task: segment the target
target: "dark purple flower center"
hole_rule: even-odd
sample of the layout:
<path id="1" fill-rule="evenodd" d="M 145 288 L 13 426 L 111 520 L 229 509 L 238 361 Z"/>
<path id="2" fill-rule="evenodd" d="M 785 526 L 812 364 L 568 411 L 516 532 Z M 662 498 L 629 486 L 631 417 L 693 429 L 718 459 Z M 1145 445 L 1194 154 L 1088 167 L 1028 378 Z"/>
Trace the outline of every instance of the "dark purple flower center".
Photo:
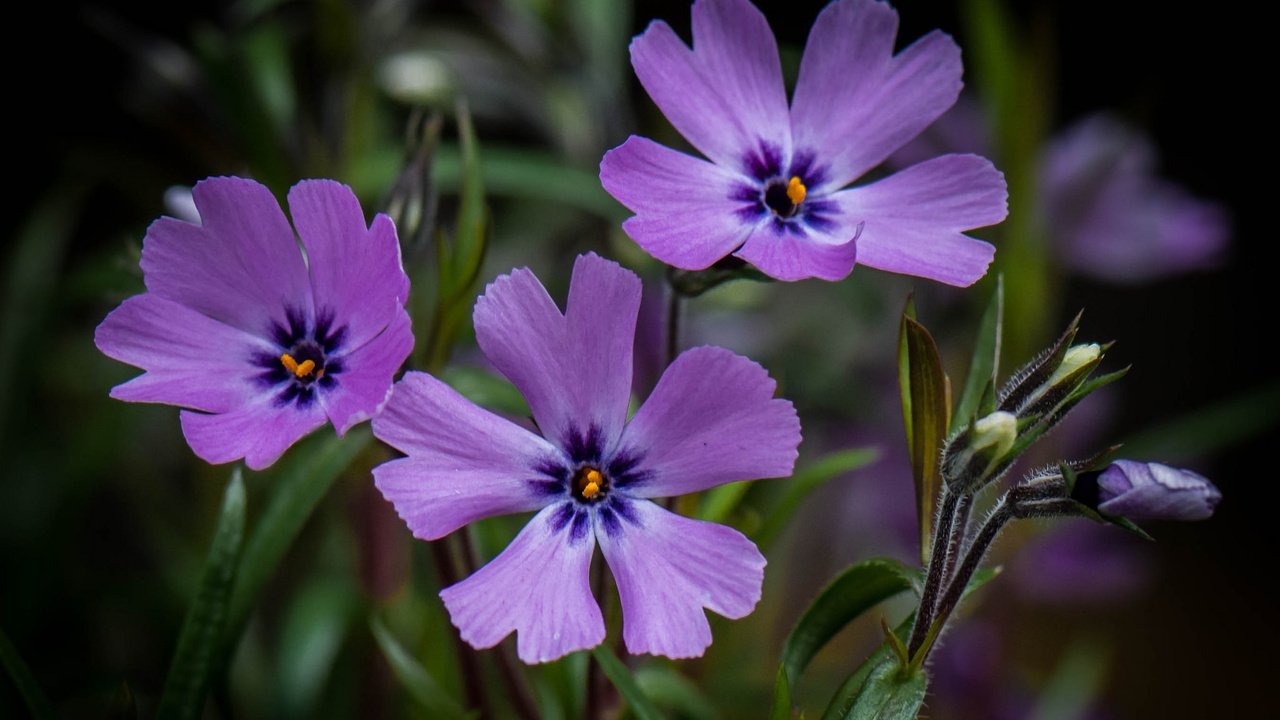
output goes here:
<path id="1" fill-rule="evenodd" d="M 257 377 L 260 385 L 274 394 L 274 402 L 278 407 L 293 403 L 302 409 L 315 402 L 317 390 L 330 390 L 338 384 L 337 376 L 344 371 L 343 362 L 336 356 L 342 348 L 347 328 L 333 328 L 333 312 L 325 311 L 319 312 L 313 326 L 302 311 L 290 308 L 286 313 L 288 327 L 274 322 L 268 331 L 279 352 L 258 352 L 253 356 L 252 362 L 263 369 Z"/>
<path id="2" fill-rule="evenodd" d="M 771 179 L 765 186 L 764 193 L 764 204 L 776 215 L 783 218 L 789 218 L 795 215 L 803 202 L 807 190 L 799 178 L 794 175 L 789 181 L 785 181 L 780 178 Z"/>
<path id="3" fill-rule="evenodd" d="M 833 225 L 833 218 L 838 209 L 833 201 L 819 195 L 815 197 L 809 193 L 810 188 L 820 187 L 826 179 L 826 167 L 818 164 L 812 151 L 797 150 L 788 161 L 784 160 L 779 147 L 762 142 L 757 149 L 744 155 L 742 169 L 754 182 L 745 181 L 734 185 L 729 198 L 739 203 L 736 213 L 745 224 L 757 225 L 764 218 L 772 219 L 778 232 L 805 236 L 809 230 L 829 231 Z"/>

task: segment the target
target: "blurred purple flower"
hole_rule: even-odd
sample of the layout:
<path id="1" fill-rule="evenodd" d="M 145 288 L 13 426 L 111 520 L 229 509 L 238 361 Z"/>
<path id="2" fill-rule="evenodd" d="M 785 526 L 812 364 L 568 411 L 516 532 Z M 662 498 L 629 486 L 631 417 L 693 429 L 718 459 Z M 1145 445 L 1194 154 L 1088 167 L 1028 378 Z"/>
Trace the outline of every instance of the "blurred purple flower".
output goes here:
<path id="1" fill-rule="evenodd" d="M 144 374 L 112 389 L 111 396 L 126 401 L 163 403 L 184 407 L 180 420 L 187 442 L 199 457 L 216 464 L 242 458 L 254 470 L 268 467 L 295 441 L 330 420 L 339 434 L 375 414 L 390 392 L 393 376 L 412 349 L 413 338 L 404 305 L 410 285 L 402 267 L 394 224 L 383 214 L 367 226 L 358 200 L 347 186 L 328 180 L 308 180 L 293 186 L 288 197 L 297 237 L 271 191 L 253 180 L 226 177 L 205 179 L 192 190 L 201 225 L 162 216 L 147 229 L 141 261 L 147 292 L 126 300 L 96 328 L 95 343 L 105 355 L 144 369 Z"/>
<path id="2" fill-rule="evenodd" d="M 1007 561 L 1011 586 L 1021 597 L 1033 601 L 1058 605 L 1107 605 L 1118 604 L 1134 597 L 1147 585 L 1151 578 L 1149 559 L 1140 540 L 1118 537 L 1112 528 L 1092 523 L 1062 523 L 1034 539 Z"/>
<path id="3" fill-rule="evenodd" d="M 1079 122 L 1052 140 L 1042 153 L 1039 178 L 1048 228 L 1057 238 L 1056 246 L 1065 263 L 1084 274 L 1116 282 L 1138 282 L 1205 267 L 1218 261 L 1231 235 L 1227 210 L 1219 204 L 1194 198 L 1181 187 L 1156 175 L 1157 153 L 1149 138 L 1108 115 L 1096 115 Z"/>
<path id="4" fill-rule="evenodd" d="M 1157 175 L 1158 153 L 1148 136 L 1105 112 L 1084 118 L 1056 135 L 1042 148 L 1037 168 L 1041 207 L 1055 252 L 1063 263 L 1078 273 L 1113 282 L 1137 283 L 1215 265 L 1225 252 L 1231 235 L 1230 212 L 1219 203 L 1197 199 L 1180 186 Z M 891 156 L 888 164 L 901 168 L 943 152 L 965 152 L 997 156 L 981 105 L 970 96 L 962 96 L 954 106 L 916 139 Z"/>
<path id="5" fill-rule="evenodd" d="M 960 51 L 950 37 L 936 30 L 894 55 L 898 16 L 889 5 L 871 0 L 837 0 L 821 11 L 808 38 L 792 102 L 788 105 L 775 39 L 763 15 L 746 0 L 699 0 L 692 9 L 693 49 L 688 48 L 665 22 L 655 21 L 631 43 L 631 60 L 640 82 L 671 123 L 710 163 L 634 135 L 602 158 L 600 178 L 606 189 L 637 215 L 624 222 L 624 230 L 652 256 L 682 269 L 703 269 L 732 253 L 779 280 L 842 279 L 859 263 L 887 271 L 917 275 L 954 285 L 967 286 L 983 276 L 995 252 L 991 244 L 963 235 L 962 231 L 1001 222 L 1007 213 L 1004 177 L 984 158 L 967 155 L 939 156 L 872 184 L 845 189 L 924 129 L 954 103 L 962 84 Z"/>
<path id="6" fill-rule="evenodd" d="M 1097 477 L 1098 499 L 1097 509 L 1106 514 L 1134 519 L 1178 520 L 1186 521 L 1202 520 L 1210 517 L 1221 498 L 1221 493 L 1208 479 L 1194 472 L 1154 463 L 1117 460 Z"/>
<path id="7" fill-rule="evenodd" d="M 531 271 L 520 268 L 490 284 L 475 306 L 474 320 L 478 343 L 490 362 L 523 392 L 543 437 L 473 405 L 440 381 L 424 373 L 407 373 L 374 423 L 374 435 L 409 455 L 374 468 L 377 486 L 418 538 L 434 540 L 480 518 L 533 510 L 538 512 L 503 552 L 470 577 L 440 592 L 461 637 L 476 648 L 491 647 L 516 630 L 519 657 L 529 663 L 548 661 L 602 642 L 606 627 L 588 582 L 591 560 L 597 541 L 619 587 L 627 649 L 677 658 L 699 656 L 712 641 L 704 607 L 732 619 L 750 614 L 760 597 L 765 561 L 752 542 L 736 530 L 670 513 L 649 499 L 695 492 L 729 482 L 791 474 L 801 433 L 797 416 L 790 402 L 772 397 L 776 386 L 761 366 L 724 349 L 704 346 L 686 351 L 668 367 L 645 404 L 627 422 L 632 376 L 632 349 L 641 294 L 638 276 L 596 255 L 584 255 L 575 264 L 566 311 L 562 314 Z"/>

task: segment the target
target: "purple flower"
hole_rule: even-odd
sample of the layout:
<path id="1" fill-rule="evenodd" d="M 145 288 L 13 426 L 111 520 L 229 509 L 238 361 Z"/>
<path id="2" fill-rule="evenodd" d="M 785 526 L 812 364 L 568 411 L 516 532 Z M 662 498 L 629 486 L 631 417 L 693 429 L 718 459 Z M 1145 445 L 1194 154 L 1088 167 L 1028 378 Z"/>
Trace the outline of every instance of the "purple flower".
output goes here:
<path id="1" fill-rule="evenodd" d="M 1157 176 L 1157 151 L 1147 136 L 1102 113 L 1079 122 L 1055 138 L 1043 151 L 1039 173 L 1047 223 L 1058 240 L 1056 245 L 1065 262 L 1082 273 L 1116 282 L 1139 282 L 1213 265 L 1221 258 L 1230 236 L 1230 221 L 1225 207 L 1192 197 L 1183 187 Z"/>
<path id="2" fill-rule="evenodd" d="M 124 301 L 96 329 L 95 342 L 105 355 L 144 369 L 145 373 L 112 389 L 111 396 L 126 401 L 163 403 L 185 407 L 180 420 L 187 442 L 199 457 L 216 464 L 242 458 L 254 470 L 268 467 L 295 441 L 330 420 L 339 434 L 374 415 L 390 393 L 393 376 L 413 348 L 410 322 L 404 307 L 410 285 L 402 267 L 394 224 L 383 214 L 367 226 L 358 200 L 347 186 L 328 180 L 308 180 L 293 186 L 288 197 L 297 237 L 270 190 L 255 181 L 238 178 L 209 178 L 192 190 L 201 225 L 162 216 L 147 229 L 141 261 L 147 292 Z"/>
<path id="3" fill-rule="evenodd" d="M 1134 519 L 1201 520 L 1209 518 L 1221 497 L 1220 491 L 1206 478 L 1192 471 L 1174 468 L 1162 464 L 1117 460 L 1098 476 L 1097 481 L 1099 495 L 1097 509 L 1106 514 Z"/>
<path id="4" fill-rule="evenodd" d="M 409 456 L 374 468 L 377 486 L 418 538 L 434 540 L 480 518 L 527 511 L 538 511 L 506 549 L 472 576 L 440 592 L 461 637 L 477 648 L 491 647 L 516 630 L 519 657 L 529 663 L 548 661 L 602 642 L 606 626 L 589 584 L 589 568 L 597 541 L 617 582 L 624 616 L 624 637 L 629 651 L 679 657 L 699 656 L 712 641 L 704 607 L 735 620 L 751 613 L 760 596 L 765 560 L 751 541 L 735 530 L 668 512 L 650 499 L 699 491 L 728 482 L 791 474 L 800 437 L 798 418 L 790 402 L 773 398 L 775 384 L 759 365 L 724 349 L 704 346 L 686 351 L 669 366 L 645 404 L 627 421 L 632 375 L 632 348 L 641 294 L 641 281 L 632 273 L 596 255 L 578 257 L 563 315 L 531 271 L 520 268 L 490 284 L 475 306 L 474 321 L 478 343 L 487 357 L 524 394 L 542 436 L 478 407 L 429 374 L 408 372 L 373 425 L 376 436 Z"/>
<path id="5" fill-rule="evenodd" d="M 672 124 L 710 163 L 634 135 L 603 158 L 600 177 L 606 189 L 637 215 L 624 222 L 624 230 L 652 256 L 682 269 L 703 269 L 732 253 L 779 280 L 846 278 L 856 262 L 883 270 L 921 276 L 955 285 L 970 285 L 984 274 L 995 252 L 990 244 L 962 235 L 962 231 L 1001 222 L 1007 213 L 1005 179 L 985 158 L 968 155 L 939 156 L 872 184 L 846 188 L 923 130 L 954 103 L 962 85 L 960 50 L 948 35 L 935 31 L 894 55 L 898 15 L 889 5 L 869 0 L 837 0 L 821 12 L 809 36 L 789 108 L 776 43 L 764 16 L 746 0 L 699 0 L 692 9 L 692 51 L 664 22 L 656 21 L 630 45 L 633 66 L 641 83 Z"/>
<path id="6" fill-rule="evenodd" d="M 1231 232 L 1230 213 L 1221 204 L 1193 197 L 1185 188 L 1157 175 L 1158 153 L 1150 138 L 1108 113 L 1099 113 L 1085 118 L 1056 134 L 1040 151 L 1036 169 L 1040 204 L 1053 247 L 1061 262 L 1082 275 L 1119 283 L 1139 283 L 1216 265 L 1226 251 Z M 993 156 L 995 146 L 988 134 L 989 122 L 980 104 L 971 96 L 962 96 L 951 110 L 888 160 L 891 166 L 902 167 L 941 152 L 970 152 Z"/>

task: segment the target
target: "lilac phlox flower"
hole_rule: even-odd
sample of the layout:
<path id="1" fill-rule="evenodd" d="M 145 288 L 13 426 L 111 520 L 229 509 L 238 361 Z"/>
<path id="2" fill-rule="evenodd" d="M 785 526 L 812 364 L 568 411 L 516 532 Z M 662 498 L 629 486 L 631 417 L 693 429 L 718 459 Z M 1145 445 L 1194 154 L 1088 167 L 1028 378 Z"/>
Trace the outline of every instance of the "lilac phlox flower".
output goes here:
<path id="1" fill-rule="evenodd" d="M 589 569 L 597 542 L 618 585 L 628 651 L 679 658 L 701 655 L 712 639 L 704 608 L 735 620 L 751 613 L 760 596 L 765 560 L 751 541 L 734 529 L 669 513 L 651 499 L 701 491 L 727 482 L 790 475 L 800 439 L 799 420 L 790 402 L 773 398 L 775 384 L 761 366 L 727 350 L 704 346 L 685 351 L 669 366 L 642 407 L 627 421 L 632 375 L 632 348 L 641 294 L 640 279 L 618 265 L 591 254 L 577 258 L 563 315 L 530 270 L 518 269 L 489 285 L 473 311 L 477 340 L 484 354 L 525 396 L 542 436 L 478 407 L 429 374 L 408 372 L 373 425 L 376 436 L 408 455 L 373 469 L 377 486 L 417 537 L 432 541 L 483 517 L 536 510 L 536 514 L 503 552 L 471 576 L 440 592 L 460 636 L 476 648 L 489 648 L 516 631 L 519 658 L 533 664 L 600 644 L 607 630 L 590 586 Z"/>
<path id="2" fill-rule="evenodd" d="M 1185 188 L 1158 175 L 1158 151 L 1149 137 L 1110 113 L 1098 113 L 1079 120 L 1052 137 L 1040 150 L 1037 167 L 1038 201 L 1054 251 L 1062 263 L 1078 273 L 1111 282 L 1138 283 L 1217 265 L 1227 250 L 1231 234 L 1230 212 L 1219 203 L 1196 198 Z M 900 168 L 942 152 L 970 152 L 999 158 L 989 134 L 989 120 L 979 102 L 967 94 L 923 133 L 892 156 L 888 164 Z"/>
<path id="3" fill-rule="evenodd" d="M 125 401 L 163 403 L 184 407 L 180 420 L 187 442 L 198 456 L 215 464 L 242 458 L 254 470 L 270 466 L 292 443 L 330 420 L 339 434 L 374 415 L 390 393 L 393 377 L 414 346 L 406 304 L 409 288 L 393 223 L 383 214 L 367 225 L 359 203 L 349 187 L 330 180 L 306 180 L 294 186 L 288 196 L 296 236 L 273 194 L 261 184 L 242 178 L 220 177 L 202 181 L 192 190 L 200 225 L 162 216 L 147 229 L 141 261 L 147 292 L 127 299 L 98 326 L 94 341 L 104 354 L 143 369 L 145 373 L 112 389 L 111 396 Z"/>
<path id="4" fill-rule="evenodd" d="M 1228 212 L 1221 204 L 1194 198 L 1186 189 L 1157 175 L 1157 151 L 1149 138 L 1113 117 L 1101 114 L 1084 119 L 1056 137 L 1043 151 L 1039 173 L 1047 224 L 1059 241 L 1055 243 L 1064 261 L 1081 272 L 1113 282 L 1138 282 L 1218 264 L 1226 248 L 1231 232 Z"/>
<path id="5" fill-rule="evenodd" d="M 1202 520 L 1210 517 L 1221 498 L 1221 493 L 1213 483 L 1197 473 L 1156 463 L 1117 460 L 1097 477 L 1098 493 L 1098 510 L 1107 514 L 1135 519 Z"/>
<path id="6" fill-rule="evenodd" d="M 983 276 L 995 252 L 991 245 L 961 232 L 1001 222 L 1007 214 L 1005 179 L 985 158 L 969 155 L 939 156 L 871 184 L 846 188 L 927 127 L 954 103 L 962 85 L 960 51 L 950 37 L 936 30 L 894 55 L 898 16 L 889 5 L 871 0 L 837 0 L 820 12 L 807 41 L 793 98 L 788 105 L 775 39 L 762 13 L 746 0 L 699 0 L 692 8 L 692 50 L 663 21 L 656 21 L 630 44 L 632 63 L 640 82 L 674 127 L 709 160 L 698 159 L 635 135 L 603 157 L 600 178 L 606 189 L 637 215 L 624 222 L 624 230 L 651 255 L 673 266 L 701 270 L 732 254 L 780 280 L 845 278 L 857 263 L 965 287 Z"/>

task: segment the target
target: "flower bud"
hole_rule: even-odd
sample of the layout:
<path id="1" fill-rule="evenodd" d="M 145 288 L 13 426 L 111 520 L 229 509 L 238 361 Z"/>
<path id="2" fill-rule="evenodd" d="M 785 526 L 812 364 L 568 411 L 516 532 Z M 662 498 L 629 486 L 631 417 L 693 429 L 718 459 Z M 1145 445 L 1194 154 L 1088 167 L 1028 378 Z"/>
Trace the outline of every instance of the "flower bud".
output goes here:
<path id="1" fill-rule="evenodd" d="M 969 445 L 975 451 L 993 448 L 993 456 L 998 457 L 1008 452 L 1015 442 L 1017 435 L 1017 418 L 1011 412 L 997 411 L 975 422 Z"/>
<path id="2" fill-rule="evenodd" d="M 1184 521 L 1201 520 L 1210 518 L 1222 494 L 1213 483 L 1197 473 L 1160 464 L 1118 460 L 1096 476 L 1096 509 L 1103 514 L 1136 519 L 1180 520 Z M 1078 490 L 1089 493 L 1092 489 L 1078 486 Z"/>
<path id="3" fill-rule="evenodd" d="M 1071 347 L 1064 356 L 1060 364 L 1047 381 L 1046 386 L 1053 386 L 1086 364 L 1092 362 L 1101 355 L 1101 346 L 1095 342 Z"/>
<path id="4" fill-rule="evenodd" d="M 952 436 L 944 448 L 941 469 L 944 478 L 952 490 L 958 492 L 972 492 L 994 479 L 1009 466 L 1011 459 L 1006 456 L 1015 443 L 1018 433 L 1017 417 L 1010 412 L 996 411 L 976 421 L 969 427 Z"/>

